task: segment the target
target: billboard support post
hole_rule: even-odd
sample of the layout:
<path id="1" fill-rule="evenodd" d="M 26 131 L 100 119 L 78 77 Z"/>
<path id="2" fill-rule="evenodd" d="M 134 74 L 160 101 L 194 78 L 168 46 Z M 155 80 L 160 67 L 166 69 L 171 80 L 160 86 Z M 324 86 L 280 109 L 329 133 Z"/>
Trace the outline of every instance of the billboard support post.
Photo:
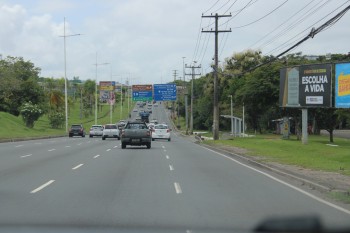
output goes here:
<path id="1" fill-rule="evenodd" d="M 308 131 L 307 133 L 308 125 L 308 109 L 306 108 L 302 108 L 302 144 L 306 145 L 307 143 L 308 145 Z"/>

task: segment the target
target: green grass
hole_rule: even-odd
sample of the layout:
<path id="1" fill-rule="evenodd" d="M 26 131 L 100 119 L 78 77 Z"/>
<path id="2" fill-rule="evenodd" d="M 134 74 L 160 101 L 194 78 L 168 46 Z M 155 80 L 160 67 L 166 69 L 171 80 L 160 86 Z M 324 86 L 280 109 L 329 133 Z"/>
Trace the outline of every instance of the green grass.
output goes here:
<path id="1" fill-rule="evenodd" d="M 307 145 L 305 145 L 293 138 L 289 140 L 282 140 L 278 135 L 259 135 L 255 137 L 245 138 L 235 138 L 232 140 L 204 141 L 208 144 L 219 144 L 233 146 L 248 149 L 248 155 L 260 157 L 262 160 L 294 165 L 317 170 L 330 171 L 336 172 L 347 175 L 350 175 L 350 139 L 335 138 L 335 144 L 339 146 L 328 146 L 329 142 L 329 136 L 314 136 L 316 135 L 309 136 L 309 141 Z"/>
<path id="2" fill-rule="evenodd" d="M 344 203 L 350 204 L 350 191 L 349 189 L 347 193 L 341 192 L 333 191 L 329 193 L 329 196 L 334 199 L 340 201 Z"/>
<path id="3" fill-rule="evenodd" d="M 10 114 L 4 112 L 0 112 L 0 122 L 2 123 L 2 127 L 0 129 L 0 139 L 28 138 L 34 137 L 47 136 L 61 136 L 66 135 L 65 131 L 65 127 L 61 129 L 51 129 L 49 123 L 48 119 L 46 115 L 42 116 L 39 120 L 35 122 L 34 128 L 30 129 L 26 127 L 23 121 L 21 116 L 17 117 Z M 79 103 L 77 103 L 72 107 L 70 108 L 68 126 L 72 124 L 78 124 L 82 123 L 87 133 L 90 128 L 95 122 L 95 118 L 94 111 L 92 116 L 80 118 L 80 112 Z M 109 106 L 103 106 L 102 111 L 98 113 L 98 124 L 105 124 L 110 123 Z M 112 116 L 113 114 L 112 122 L 115 123 L 120 120 L 120 104 L 116 104 Z M 128 119 L 128 112 L 127 101 L 123 106 L 123 112 L 122 119 Z M 130 109 L 133 109 L 134 102 L 131 102 Z"/>

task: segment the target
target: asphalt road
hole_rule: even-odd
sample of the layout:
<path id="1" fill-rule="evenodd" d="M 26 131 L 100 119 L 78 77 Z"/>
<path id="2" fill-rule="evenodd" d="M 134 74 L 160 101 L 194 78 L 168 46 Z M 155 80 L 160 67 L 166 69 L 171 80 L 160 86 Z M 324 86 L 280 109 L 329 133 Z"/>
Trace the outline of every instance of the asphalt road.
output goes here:
<path id="1" fill-rule="evenodd" d="M 242 229 L 251 229 L 264 218 L 271 216 L 301 216 L 317 214 L 323 219 L 326 226 L 332 227 L 350 226 L 350 211 L 319 199 L 315 196 L 268 174 L 195 144 L 173 133 L 171 142 L 165 141 L 152 141 L 152 148 L 132 147 L 122 150 L 119 141 L 115 139 L 87 138 L 63 138 L 5 143 L 0 144 L 0 225 L 5 224 L 42 224 L 50 226 L 109 226 L 136 229 L 176 229 L 185 232 L 194 232 L 207 229 L 216 231 Z M 154 108 L 151 118 L 157 118 L 159 122 L 168 122 L 167 114 L 162 105 Z"/>

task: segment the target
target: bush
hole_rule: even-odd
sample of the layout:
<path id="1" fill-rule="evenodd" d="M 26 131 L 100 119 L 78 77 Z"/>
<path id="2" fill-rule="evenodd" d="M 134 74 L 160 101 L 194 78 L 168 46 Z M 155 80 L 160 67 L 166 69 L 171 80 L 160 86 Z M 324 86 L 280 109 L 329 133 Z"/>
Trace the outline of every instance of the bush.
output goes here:
<path id="1" fill-rule="evenodd" d="M 64 114 L 61 112 L 53 112 L 48 115 L 48 117 L 50 126 L 54 129 L 62 128 L 63 126 L 63 124 L 65 120 Z"/>
<path id="2" fill-rule="evenodd" d="M 31 128 L 35 127 L 34 126 L 35 121 L 36 121 L 43 115 L 44 111 L 37 105 L 30 102 L 27 102 L 23 104 L 20 109 L 20 113 L 22 116 L 23 120 L 25 123 L 26 127 Z"/>

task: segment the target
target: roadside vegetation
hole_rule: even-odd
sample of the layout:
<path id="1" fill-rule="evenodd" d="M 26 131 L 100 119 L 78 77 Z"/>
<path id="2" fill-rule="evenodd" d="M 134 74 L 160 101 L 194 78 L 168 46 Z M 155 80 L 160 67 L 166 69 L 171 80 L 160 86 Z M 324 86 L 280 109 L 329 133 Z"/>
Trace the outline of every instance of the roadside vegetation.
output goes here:
<path id="1" fill-rule="evenodd" d="M 336 138 L 336 144 L 330 144 L 327 136 L 315 135 L 310 135 L 308 145 L 303 145 L 297 140 L 295 136 L 288 140 L 284 140 L 278 135 L 266 134 L 251 137 L 239 138 L 238 137 L 231 140 L 219 140 L 215 141 L 211 140 L 204 140 L 204 143 L 211 145 L 222 145 L 243 148 L 247 150 L 247 155 L 256 157 L 263 162 L 265 161 L 269 162 L 270 161 L 284 164 L 295 165 L 304 168 L 340 173 L 346 175 L 350 175 L 350 158 L 349 154 L 350 148 L 350 139 Z"/>

